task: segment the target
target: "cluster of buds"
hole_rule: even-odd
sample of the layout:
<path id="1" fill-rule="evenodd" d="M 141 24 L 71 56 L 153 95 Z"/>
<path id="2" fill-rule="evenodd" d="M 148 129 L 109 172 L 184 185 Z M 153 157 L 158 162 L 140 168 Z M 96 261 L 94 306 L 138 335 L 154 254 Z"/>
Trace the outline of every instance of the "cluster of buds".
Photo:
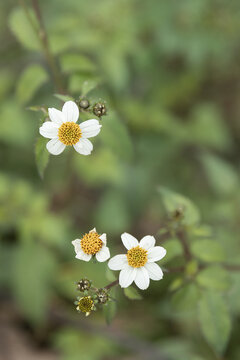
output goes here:
<path id="1" fill-rule="evenodd" d="M 106 105 L 104 101 L 100 100 L 92 105 L 89 100 L 89 99 L 81 97 L 76 101 L 80 111 L 85 111 L 92 113 L 96 116 L 101 119 L 101 117 L 106 115 L 107 114 L 107 110 Z"/>
<path id="2" fill-rule="evenodd" d="M 77 285 L 77 290 L 83 293 L 82 297 L 78 296 L 77 299 L 74 303 L 76 306 L 77 311 L 84 313 L 87 317 L 91 312 L 97 310 L 97 306 L 106 305 L 108 302 L 114 300 L 110 297 L 109 293 L 109 289 L 93 287 L 91 281 L 85 278 L 82 279 L 76 283 Z"/>

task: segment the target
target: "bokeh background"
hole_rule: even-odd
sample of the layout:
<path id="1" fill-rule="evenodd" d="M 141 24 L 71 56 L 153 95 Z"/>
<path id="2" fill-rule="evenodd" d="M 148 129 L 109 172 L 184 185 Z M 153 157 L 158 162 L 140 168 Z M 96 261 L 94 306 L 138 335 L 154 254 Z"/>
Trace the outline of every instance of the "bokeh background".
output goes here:
<path id="1" fill-rule="evenodd" d="M 94 150 L 91 156 L 84 157 L 69 149 L 59 156 L 51 157 L 43 179 L 39 176 L 35 156 L 35 146 L 42 114 L 28 110 L 28 106 L 39 105 L 61 108 L 62 102 L 53 95 L 58 93 L 39 41 L 21 5 L 25 3 L 35 25 L 31 1 L 19 2 L 10 0 L 0 2 L 0 162 L 1 166 L 0 181 L 0 276 L 1 292 L 0 358 L 6 360 L 37 359 L 96 360 L 105 359 L 238 360 L 240 356 L 239 334 L 240 294 L 239 272 L 216 267 L 217 262 L 239 265 L 240 196 L 239 192 L 240 120 L 240 6 L 239 1 L 207 0 L 156 1 L 118 0 L 87 1 L 63 0 L 39 1 L 51 51 L 57 61 L 65 94 L 78 98 L 83 92 L 85 81 L 99 85 L 86 95 L 91 103 L 103 99 L 107 103 L 108 115 L 102 118 L 102 131 L 94 141 Z M 160 243 L 168 249 L 168 255 L 163 265 L 166 272 L 163 281 L 152 282 L 148 290 L 141 293 L 143 300 L 129 300 L 120 290 L 116 290 L 117 312 L 110 326 L 106 325 L 103 312 L 98 311 L 86 319 L 75 311 L 73 303 L 77 294 L 74 282 L 85 276 L 93 280 L 97 286 L 104 286 L 113 279 L 113 274 L 106 272 L 106 264 L 84 263 L 75 259 L 71 241 L 94 227 L 101 233 L 106 231 L 112 255 L 123 252 L 119 234 L 126 231 L 140 238 L 147 234 L 158 234 Z M 200 236 L 213 240 L 217 247 L 209 256 L 207 241 L 205 248 L 200 246 L 200 259 L 212 264 L 208 273 L 195 280 L 194 262 L 182 273 L 168 273 L 166 269 L 183 263 L 182 249 L 176 239 L 159 234 L 159 229 L 164 229 L 169 219 L 160 191 L 163 187 L 180 194 L 193 202 L 201 215 L 188 237 L 189 242 Z M 209 313 L 205 312 L 202 303 L 199 320 L 199 298 L 203 287 L 218 294 Z"/>

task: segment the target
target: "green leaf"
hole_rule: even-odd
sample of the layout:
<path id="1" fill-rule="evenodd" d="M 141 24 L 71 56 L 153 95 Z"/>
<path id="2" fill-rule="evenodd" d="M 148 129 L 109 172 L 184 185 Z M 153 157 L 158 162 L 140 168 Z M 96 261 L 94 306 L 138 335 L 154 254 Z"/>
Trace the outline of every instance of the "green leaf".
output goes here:
<path id="1" fill-rule="evenodd" d="M 70 101 L 74 101 L 74 98 L 68 95 L 56 94 L 54 94 L 55 97 L 64 102 Z"/>
<path id="2" fill-rule="evenodd" d="M 41 49 L 41 45 L 39 39 L 36 34 L 33 30 L 28 18 L 27 18 L 25 13 L 23 9 L 21 8 L 14 8 L 9 17 L 9 26 L 11 30 L 21 44 L 28 49 L 33 50 L 39 50 Z M 37 26 L 37 21 L 33 12 L 29 9 L 29 15 L 30 15 L 33 22 L 34 22 L 35 26 Z"/>
<path id="3" fill-rule="evenodd" d="M 46 148 L 46 144 L 48 140 L 42 137 L 39 137 L 36 143 L 35 148 L 35 157 L 38 171 L 41 178 L 43 178 L 45 170 L 47 166 L 49 159 L 49 153 Z"/>
<path id="4" fill-rule="evenodd" d="M 52 287 L 51 283 L 55 269 L 55 261 L 50 252 L 37 243 L 24 242 L 16 251 L 14 262 L 14 273 L 12 290 L 18 304 L 25 315 L 32 323 L 42 323 L 47 315 L 47 308 Z"/>
<path id="5" fill-rule="evenodd" d="M 212 187 L 213 191 L 220 195 L 229 195 L 234 193 L 237 189 L 239 181 L 238 176 L 233 166 L 229 163 L 218 157 L 212 154 L 206 153 L 201 156 L 202 162 L 206 172 L 209 182 Z"/>
<path id="6" fill-rule="evenodd" d="M 200 292 L 198 288 L 194 283 L 191 283 L 186 285 L 180 289 L 173 295 L 172 300 L 172 304 L 175 309 L 179 311 L 187 311 L 195 307 L 196 306 L 199 299 Z"/>
<path id="7" fill-rule="evenodd" d="M 161 188 L 160 186 L 159 191 L 162 197 L 163 203 L 165 208 L 168 213 L 172 214 L 177 210 L 181 209 L 183 212 L 183 218 L 182 222 L 187 225 L 192 225 L 197 224 L 200 220 L 200 214 L 198 208 L 194 205 L 192 201 L 185 197 L 181 195 L 162 187 Z"/>
<path id="8" fill-rule="evenodd" d="M 197 275 L 196 280 L 198 283 L 200 285 L 210 289 L 220 290 L 221 291 L 228 290 L 231 285 L 231 280 L 229 274 L 226 270 L 219 266 L 211 266 L 204 269 Z"/>
<path id="9" fill-rule="evenodd" d="M 217 242 L 213 240 L 203 239 L 202 240 L 198 240 L 192 243 L 191 246 L 191 251 L 195 257 L 196 256 L 199 259 L 206 262 L 220 262 L 224 260 L 225 256 L 224 250 L 222 246 Z"/>
<path id="10" fill-rule="evenodd" d="M 165 248 L 167 252 L 165 257 L 161 260 L 161 264 L 163 264 L 167 263 L 177 256 L 182 255 L 182 248 L 181 244 L 178 239 L 170 239 L 164 243 L 164 248 Z"/>
<path id="11" fill-rule="evenodd" d="M 115 317 L 117 308 L 116 303 L 115 301 L 110 301 L 105 305 L 103 306 L 103 310 L 106 321 L 107 324 L 110 325 L 114 317 Z"/>
<path id="12" fill-rule="evenodd" d="M 85 96 L 94 89 L 98 86 L 98 82 L 94 80 L 87 80 L 86 82 L 85 80 L 82 86 L 82 90 L 81 93 L 84 97 Z"/>
<path id="13" fill-rule="evenodd" d="M 94 72 L 96 68 L 94 63 L 86 56 L 81 55 L 77 54 L 69 54 L 69 53 L 63 55 L 60 60 L 61 68 L 64 72 L 69 73 L 74 72 L 74 73 L 78 71 L 81 72 Z"/>
<path id="14" fill-rule="evenodd" d="M 127 129 L 126 125 L 113 113 L 109 113 L 107 118 L 104 119 L 103 126 L 101 134 L 101 139 L 105 146 L 109 147 L 114 153 L 122 158 L 129 160 L 133 156 L 133 151 L 132 142 Z"/>
<path id="15" fill-rule="evenodd" d="M 132 300 L 141 300 L 142 298 L 142 297 L 137 290 L 137 289 L 131 286 L 129 287 L 124 289 L 124 292 L 125 296 Z"/>
<path id="16" fill-rule="evenodd" d="M 199 320 L 203 334 L 206 339 L 209 343 L 218 353 L 222 353 L 226 347 L 230 335 L 231 327 L 231 321 L 228 309 L 222 297 L 219 293 L 215 292 L 204 292 L 204 293 L 200 300 L 198 312 Z"/>
<path id="17" fill-rule="evenodd" d="M 48 75 L 46 71 L 39 65 L 31 65 L 24 70 L 19 79 L 16 90 L 16 95 L 20 103 L 26 103 L 30 100 L 32 99 L 32 98 L 40 87 L 48 80 Z"/>

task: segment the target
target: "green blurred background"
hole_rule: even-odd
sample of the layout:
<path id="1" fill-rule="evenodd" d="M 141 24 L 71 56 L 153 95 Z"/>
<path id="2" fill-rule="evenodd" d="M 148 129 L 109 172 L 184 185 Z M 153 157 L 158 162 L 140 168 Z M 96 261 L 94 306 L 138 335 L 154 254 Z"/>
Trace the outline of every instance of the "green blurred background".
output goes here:
<path id="1" fill-rule="evenodd" d="M 28 106 L 39 105 L 61 108 L 62 104 L 53 94 L 57 92 L 39 41 L 19 3 L 13 0 L 0 2 L 0 97 L 1 101 L 0 114 L 0 243 L 1 359 L 92 360 L 105 359 L 240 360 L 240 304 L 240 278 L 238 272 L 225 272 L 224 268 L 211 267 L 214 280 L 206 273 L 198 282 L 191 278 L 189 286 L 189 275 L 166 273 L 162 282 L 152 282 L 148 290 L 141 293 L 143 300 L 130 300 L 117 290 L 117 313 L 111 325 L 107 326 L 101 311 L 92 314 L 87 320 L 75 311 L 73 302 L 77 294 L 73 283 L 86 275 L 98 286 L 105 286 L 114 276 L 106 271 L 106 264 L 85 263 L 75 259 L 71 241 L 96 226 L 99 233 L 106 232 L 112 256 L 123 251 L 119 235 L 126 230 L 139 238 L 147 234 L 155 234 L 167 223 L 167 215 L 158 188 L 163 187 L 191 199 L 200 212 L 202 223 L 211 227 L 197 225 L 188 236 L 190 242 L 202 235 L 212 239 L 221 247 L 221 255 L 208 259 L 208 254 L 201 259 L 214 264 L 223 261 L 229 264 L 239 264 L 240 196 L 239 191 L 240 119 L 240 4 L 238 0 L 178 0 L 161 1 L 113 0 L 89 1 L 63 0 L 39 1 L 51 49 L 61 70 L 65 93 L 78 98 L 87 82 L 99 84 L 86 96 L 92 103 L 101 99 L 107 102 L 108 115 L 102 118 L 102 131 L 94 141 L 94 150 L 91 156 L 84 157 L 69 149 L 59 156 L 51 156 L 43 181 L 39 176 L 35 159 L 35 144 L 39 135 L 40 113 L 27 110 Z M 208 325 L 209 316 L 205 316 L 202 335 L 198 311 L 198 290 L 204 287 L 220 295 L 212 304 L 212 321 Z M 182 252 L 176 239 L 160 237 L 160 241 L 169 251 L 163 267 L 182 265 Z M 25 1 L 26 6 L 31 10 L 31 1 Z M 34 15 L 30 10 L 30 15 L 35 23 Z"/>

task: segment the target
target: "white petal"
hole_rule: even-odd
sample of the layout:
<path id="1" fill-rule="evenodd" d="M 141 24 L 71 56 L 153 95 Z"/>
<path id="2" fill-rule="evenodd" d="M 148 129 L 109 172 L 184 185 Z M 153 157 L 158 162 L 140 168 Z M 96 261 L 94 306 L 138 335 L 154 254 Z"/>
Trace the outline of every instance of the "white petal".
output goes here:
<path id="1" fill-rule="evenodd" d="M 146 263 L 144 267 L 148 272 L 150 279 L 155 280 L 161 280 L 163 277 L 163 273 L 161 269 L 158 264 L 154 263 Z"/>
<path id="2" fill-rule="evenodd" d="M 72 241 L 72 243 L 74 247 L 75 252 L 77 253 L 82 250 L 81 245 L 81 241 L 80 239 L 76 239 Z"/>
<path id="3" fill-rule="evenodd" d="M 103 246 L 99 252 L 97 253 L 96 254 L 96 258 L 99 262 L 103 262 L 110 258 L 110 252 L 108 247 L 107 246 Z"/>
<path id="4" fill-rule="evenodd" d="M 121 255 L 117 255 L 110 259 L 108 263 L 108 267 L 112 270 L 121 270 L 128 265 L 127 257 L 126 254 L 119 254 Z"/>
<path id="5" fill-rule="evenodd" d="M 74 149 L 79 153 L 83 155 L 87 155 L 91 154 L 92 149 L 93 151 L 93 146 L 91 142 L 87 139 L 81 138 L 78 142 L 77 144 L 73 145 Z"/>
<path id="6" fill-rule="evenodd" d="M 48 108 L 48 112 L 50 120 L 51 120 L 55 123 L 59 125 L 60 125 L 65 121 L 64 116 L 62 112 L 54 108 Z"/>
<path id="7" fill-rule="evenodd" d="M 153 262 L 161 260 L 166 254 L 166 249 L 160 246 L 157 246 L 150 249 L 149 250 L 147 255 L 148 261 L 149 262 Z"/>
<path id="8" fill-rule="evenodd" d="M 93 229 L 88 232 L 97 232 L 95 226 Z"/>
<path id="9" fill-rule="evenodd" d="M 94 119 L 89 120 L 85 121 L 80 124 L 80 128 L 82 132 L 82 135 L 84 138 L 88 138 L 96 136 L 99 133 L 102 126 L 103 125 L 100 125 L 98 120 Z"/>
<path id="10" fill-rule="evenodd" d="M 141 268 L 137 268 L 137 271 L 135 279 L 135 284 L 142 290 L 144 290 L 148 288 L 150 282 L 149 277 L 148 271 L 143 267 L 139 267 Z"/>
<path id="11" fill-rule="evenodd" d="M 104 233 L 98 238 L 100 238 L 105 245 L 106 245 L 107 241 L 107 238 L 105 233 Z"/>
<path id="12" fill-rule="evenodd" d="M 58 155 L 62 153 L 64 150 L 66 146 L 62 143 L 58 140 L 60 139 L 55 138 L 51 140 L 46 144 L 47 149 L 50 153 L 54 155 Z"/>
<path id="13" fill-rule="evenodd" d="M 50 139 L 59 137 L 58 136 L 58 130 L 59 126 L 58 124 L 51 121 L 47 121 L 43 123 L 39 130 L 39 133 L 46 138 L 50 138 Z"/>
<path id="14" fill-rule="evenodd" d="M 87 261 L 87 262 L 91 259 L 92 255 L 88 254 L 86 254 L 81 250 L 80 250 L 75 257 L 80 260 Z"/>
<path id="15" fill-rule="evenodd" d="M 154 237 L 149 235 L 148 235 L 144 237 L 140 240 L 140 247 L 145 248 L 143 249 L 148 250 L 153 247 L 154 247 L 156 241 Z"/>
<path id="16" fill-rule="evenodd" d="M 119 283 L 122 288 L 125 288 L 131 285 L 134 280 L 136 275 L 136 271 L 137 269 L 132 267 L 128 265 L 121 270 L 119 277 Z"/>
<path id="17" fill-rule="evenodd" d="M 125 232 L 125 233 L 122 234 L 121 237 L 123 244 L 128 250 L 139 245 L 139 243 L 137 239 L 131 235 Z"/>
<path id="18" fill-rule="evenodd" d="M 76 122 L 78 120 L 79 116 L 79 111 L 78 107 L 75 102 L 71 101 L 67 101 L 63 106 L 62 111 L 63 114 L 66 122 Z"/>

